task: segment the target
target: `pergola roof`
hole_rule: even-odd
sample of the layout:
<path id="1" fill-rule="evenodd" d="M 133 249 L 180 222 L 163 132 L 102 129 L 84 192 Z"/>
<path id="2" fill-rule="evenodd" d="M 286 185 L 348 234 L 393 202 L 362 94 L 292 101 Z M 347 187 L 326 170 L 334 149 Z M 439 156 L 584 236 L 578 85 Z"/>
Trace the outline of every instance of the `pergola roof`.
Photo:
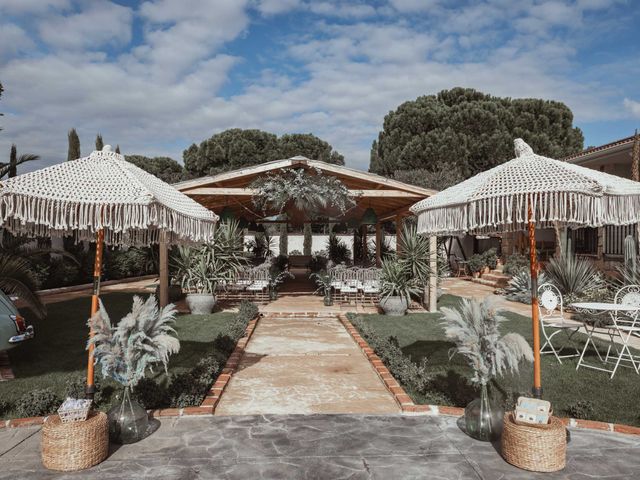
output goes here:
<path id="1" fill-rule="evenodd" d="M 236 217 L 244 217 L 249 221 L 264 217 L 263 213 L 255 208 L 252 202 L 253 191 L 248 187 L 256 178 L 288 168 L 303 168 L 309 170 L 319 170 L 323 174 L 338 178 L 351 192 L 357 204 L 341 219 L 360 218 L 365 210 L 370 207 L 374 209 L 380 221 L 392 219 L 398 215 L 403 216 L 410 214 L 409 209 L 415 203 L 436 193 L 436 191 L 422 188 L 370 173 L 320 161 L 313 160 L 300 156 L 278 160 L 254 166 L 178 183 L 174 187 L 218 214 L 226 207 L 230 207 Z"/>

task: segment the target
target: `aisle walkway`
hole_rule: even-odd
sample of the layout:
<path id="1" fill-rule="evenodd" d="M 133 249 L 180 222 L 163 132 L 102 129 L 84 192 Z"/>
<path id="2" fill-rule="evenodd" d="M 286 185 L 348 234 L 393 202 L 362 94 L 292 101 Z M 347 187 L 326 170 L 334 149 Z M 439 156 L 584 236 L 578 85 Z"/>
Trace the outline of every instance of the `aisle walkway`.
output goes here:
<path id="1" fill-rule="evenodd" d="M 241 360 L 238 371 L 233 375 L 216 409 L 216 415 L 338 413 L 399 413 L 399 407 L 358 347 L 335 316 L 327 316 L 312 318 L 284 318 L 274 314 L 269 314 L 260 320 Z"/>

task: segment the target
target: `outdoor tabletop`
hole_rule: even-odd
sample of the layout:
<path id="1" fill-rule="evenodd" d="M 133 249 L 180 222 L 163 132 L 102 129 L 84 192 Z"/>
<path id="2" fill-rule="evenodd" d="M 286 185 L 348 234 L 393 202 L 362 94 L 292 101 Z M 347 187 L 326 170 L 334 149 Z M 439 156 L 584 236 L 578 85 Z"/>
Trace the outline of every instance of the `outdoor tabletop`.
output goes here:
<path id="1" fill-rule="evenodd" d="M 622 304 L 599 302 L 576 302 L 569 305 L 574 308 L 579 310 L 602 311 L 636 311 L 640 310 L 640 307 L 632 305 L 626 304 Z"/>

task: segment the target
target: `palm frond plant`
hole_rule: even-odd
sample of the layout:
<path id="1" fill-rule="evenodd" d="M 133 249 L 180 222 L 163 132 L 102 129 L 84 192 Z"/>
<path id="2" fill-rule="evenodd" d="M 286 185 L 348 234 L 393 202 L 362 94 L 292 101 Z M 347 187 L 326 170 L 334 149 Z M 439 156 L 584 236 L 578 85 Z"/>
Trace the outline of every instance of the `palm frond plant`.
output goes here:
<path id="1" fill-rule="evenodd" d="M 433 273 L 430 264 L 431 255 L 437 255 L 437 252 L 430 252 L 428 236 L 417 234 L 417 229 L 415 225 L 405 225 L 402 230 L 398 247 L 397 260 L 402 266 L 408 270 L 411 276 L 416 282 L 418 286 L 424 287 L 428 283 L 430 275 Z"/>
<path id="2" fill-rule="evenodd" d="M 169 357 L 181 349 L 174 327 L 176 311 L 173 303 L 159 310 L 155 297 L 151 296 L 144 302 L 140 296 L 134 296 L 132 310 L 116 324 L 112 323 L 102 303 L 98 311 L 89 319 L 88 324 L 94 333 L 86 347 L 93 346 L 95 362 L 101 366 L 102 375 L 112 379 L 124 386 L 124 392 L 108 413 L 110 438 L 117 443 L 132 443 L 143 438 L 148 433 L 148 416 L 146 410 L 136 401 L 131 398 L 131 390 L 142 379 L 157 366 L 161 366 L 167 372 Z"/>
<path id="3" fill-rule="evenodd" d="M 322 293 L 324 298 L 324 304 L 328 306 L 332 305 L 332 288 L 335 277 L 329 272 L 324 270 L 319 272 L 313 273 L 308 277 L 313 280 L 314 280 L 318 288 L 314 293 Z"/>
<path id="4" fill-rule="evenodd" d="M 418 280 L 412 276 L 411 270 L 404 264 L 399 261 L 395 258 L 388 258 L 382 262 L 380 273 L 380 301 L 379 303 L 385 314 L 395 316 L 401 316 L 405 314 L 411 302 L 411 297 L 420 295 L 421 289 Z"/>
<path id="5" fill-rule="evenodd" d="M 19 297 L 33 312 L 40 319 L 44 318 L 46 314 L 46 308 L 39 298 L 36 293 L 37 287 L 37 283 L 29 262 L 24 258 L 4 253 L 0 253 L 0 290 L 9 295 L 14 295 Z"/>
<path id="6" fill-rule="evenodd" d="M 491 380 L 509 371 L 517 375 L 522 359 L 533 363 L 533 351 L 524 338 L 517 333 L 508 333 L 501 337 L 500 326 L 506 319 L 497 313 L 494 297 L 486 297 L 483 302 L 463 298 L 458 308 L 442 308 L 446 337 L 456 343 L 449 355 L 460 354 L 464 356 L 473 372 L 471 383 L 480 386 L 481 392 L 480 398 L 472 401 L 465 409 L 465 421 L 467 433 L 474 438 L 485 441 L 495 439 L 499 434 L 503 413 L 501 409 L 490 404 L 487 386 Z"/>
<path id="7" fill-rule="evenodd" d="M 326 248 L 326 252 L 327 256 L 333 263 L 337 265 L 342 263 L 349 264 L 351 260 L 351 253 L 346 243 L 333 232 L 331 232 L 327 241 Z"/>
<path id="8" fill-rule="evenodd" d="M 342 216 L 355 205 L 346 186 L 336 177 L 323 175 L 319 169 L 306 170 L 302 168 L 296 169 L 284 169 L 276 174 L 270 174 L 256 179 L 249 187 L 254 191 L 253 198 L 254 205 L 265 213 L 270 212 L 283 213 L 288 206 L 294 207 L 298 212 L 311 219 L 317 218 L 327 209 L 336 209 Z"/>
<path id="9" fill-rule="evenodd" d="M 253 256 L 255 260 L 262 262 L 273 255 L 273 250 L 274 242 L 271 236 L 266 232 L 256 232 L 253 240 L 248 241 L 246 245 L 247 249 Z"/>

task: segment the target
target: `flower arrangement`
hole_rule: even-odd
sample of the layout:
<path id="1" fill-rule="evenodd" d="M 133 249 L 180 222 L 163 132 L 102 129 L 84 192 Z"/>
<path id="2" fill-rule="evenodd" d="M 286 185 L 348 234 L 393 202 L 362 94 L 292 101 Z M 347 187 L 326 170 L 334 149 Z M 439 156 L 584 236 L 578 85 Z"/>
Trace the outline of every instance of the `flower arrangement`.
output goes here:
<path id="1" fill-rule="evenodd" d="M 132 310 L 117 324 L 112 324 L 102 302 L 97 313 L 89 319 L 88 324 L 94 333 L 87 345 L 94 345 L 94 355 L 96 363 L 101 364 L 103 376 L 112 378 L 126 387 L 135 386 L 148 370 L 152 370 L 158 364 L 163 366 L 166 372 L 170 355 L 178 352 L 180 348 L 179 340 L 175 336 L 174 324 L 176 311 L 175 306 L 171 304 L 158 310 L 155 296 L 150 296 L 144 303 L 141 297 L 134 295 Z"/>
<path id="2" fill-rule="evenodd" d="M 495 297 L 487 297 L 481 302 L 464 298 L 458 308 L 442 308 L 446 336 L 456 344 L 450 355 L 457 353 L 464 355 L 475 374 L 471 379 L 472 383 L 486 386 L 490 380 L 508 370 L 514 373 L 518 372 L 520 360 L 533 361 L 533 350 L 522 336 L 516 333 L 511 333 L 501 336 L 499 327 L 506 319 L 497 313 L 495 305 Z"/>

